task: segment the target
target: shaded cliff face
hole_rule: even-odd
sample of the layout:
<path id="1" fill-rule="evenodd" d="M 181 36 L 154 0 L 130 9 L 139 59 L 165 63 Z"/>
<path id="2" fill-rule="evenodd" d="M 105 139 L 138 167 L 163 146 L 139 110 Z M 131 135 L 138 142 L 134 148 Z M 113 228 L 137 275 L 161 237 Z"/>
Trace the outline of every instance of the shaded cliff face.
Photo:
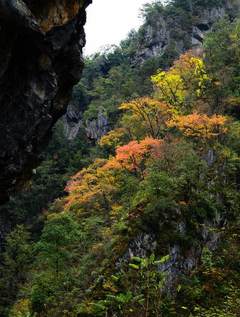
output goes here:
<path id="1" fill-rule="evenodd" d="M 41 148 L 49 138 L 52 127 L 59 117 L 64 113 L 71 94 L 72 87 L 79 80 L 83 66 L 82 57 L 82 48 L 85 44 L 85 36 L 83 27 L 86 19 L 85 10 L 92 0 L 46 0 L 42 1 L 36 0 L 0 0 L 0 105 L 1 109 L 0 124 L 0 202 L 6 201 L 10 191 L 29 176 L 33 167 L 37 165 Z"/>

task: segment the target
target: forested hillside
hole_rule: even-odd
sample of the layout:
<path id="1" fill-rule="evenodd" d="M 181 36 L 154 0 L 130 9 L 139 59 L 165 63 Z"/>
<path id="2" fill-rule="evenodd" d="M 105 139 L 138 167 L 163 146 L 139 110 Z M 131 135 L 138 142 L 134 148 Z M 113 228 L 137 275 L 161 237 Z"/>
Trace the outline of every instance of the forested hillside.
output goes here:
<path id="1" fill-rule="evenodd" d="M 48 149 L 42 156 L 42 165 L 36 169 L 32 180 L 21 193 L 15 194 L 1 209 L 4 237 L 1 248 L 0 275 L 0 316 L 19 317 L 95 316 L 104 317 L 185 317 L 239 317 L 240 295 L 239 211 L 240 202 L 240 21 L 237 16 L 239 5 L 238 1 L 174 0 L 164 6 L 158 1 L 143 8 L 144 23 L 139 31 L 131 33 L 119 46 L 87 58 L 82 80 L 75 87 L 67 115 L 58 123 Z"/>

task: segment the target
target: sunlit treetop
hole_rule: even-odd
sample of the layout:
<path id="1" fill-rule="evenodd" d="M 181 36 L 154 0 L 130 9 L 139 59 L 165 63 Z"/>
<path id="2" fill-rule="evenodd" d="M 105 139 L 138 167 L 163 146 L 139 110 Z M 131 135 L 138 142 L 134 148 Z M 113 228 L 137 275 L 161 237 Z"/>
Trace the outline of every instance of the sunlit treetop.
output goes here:
<path id="1" fill-rule="evenodd" d="M 118 128 L 109 132 L 105 135 L 99 140 L 99 145 L 104 148 L 104 147 L 109 148 L 114 148 L 114 149 L 118 146 L 122 145 L 124 141 L 124 139 L 126 132 L 124 128 Z"/>
<path id="2" fill-rule="evenodd" d="M 171 109 L 171 107 L 165 103 L 162 102 L 158 100 L 154 99 L 150 97 L 141 97 L 143 98 L 138 98 L 131 101 L 130 102 L 122 103 L 119 108 L 123 110 L 129 110 L 133 112 L 140 112 L 141 114 L 142 109 L 145 110 L 144 107 L 147 110 L 155 109 L 160 110 L 164 113 L 166 112 L 166 113 L 170 111 Z"/>
<path id="3" fill-rule="evenodd" d="M 219 115 L 208 116 L 205 114 L 194 113 L 189 115 L 180 115 L 175 117 L 168 122 L 168 127 L 171 128 L 175 127 L 182 132 L 185 136 L 190 137 L 194 137 L 204 139 L 204 140 L 209 139 L 213 139 L 217 137 L 226 133 L 227 131 L 226 122 L 227 124 L 227 118 L 223 116 Z"/>
<path id="4" fill-rule="evenodd" d="M 123 117 L 121 123 L 129 133 L 132 138 L 140 138 L 146 136 L 153 138 L 158 138 L 161 136 L 161 132 L 166 126 L 166 121 L 170 119 L 174 112 L 174 108 L 170 105 L 165 102 L 161 101 L 148 97 L 141 97 L 143 98 L 138 98 L 126 103 L 120 104 L 120 109 L 126 112 Z"/>
<path id="5" fill-rule="evenodd" d="M 72 178 L 68 183 L 65 189 L 69 195 L 65 199 L 65 210 L 71 209 L 72 210 L 76 208 L 77 212 L 86 211 L 90 209 L 95 210 L 104 210 L 108 196 L 115 192 L 116 188 L 116 182 L 109 169 L 109 173 L 104 167 L 107 161 L 102 159 L 96 159 L 95 162 L 72 177 Z"/>
<path id="6" fill-rule="evenodd" d="M 106 169 L 126 169 L 130 171 L 141 172 L 144 168 L 144 164 L 147 158 L 152 157 L 156 158 L 160 158 L 162 153 L 162 147 L 165 141 L 151 138 L 146 138 L 140 142 L 136 141 L 132 141 L 126 145 L 116 148 L 116 156 L 108 161 L 108 162 L 105 166 Z"/>
<path id="7" fill-rule="evenodd" d="M 192 52 L 190 51 L 180 57 L 168 71 L 162 71 L 152 77 L 152 81 L 156 88 L 156 94 L 159 99 L 164 101 L 182 111 L 185 112 L 191 111 L 197 98 L 201 97 L 207 84 L 210 79 L 206 71 L 205 65 L 202 59 L 199 57 L 194 56 Z"/>
<path id="8" fill-rule="evenodd" d="M 85 188 L 88 191 L 95 187 L 98 183 L 99 179 L 104 178 L 106 174 L 106 172 L 101 169 L 105 166 L 106 160 L 102 159 L 96 159 L 93 163 L 86 168 L 85 168 L 73 176 L 66 186 L 65 191 L 72 194 L 75 192 L 79 193 L 83 190 L 84 192 Z"/>

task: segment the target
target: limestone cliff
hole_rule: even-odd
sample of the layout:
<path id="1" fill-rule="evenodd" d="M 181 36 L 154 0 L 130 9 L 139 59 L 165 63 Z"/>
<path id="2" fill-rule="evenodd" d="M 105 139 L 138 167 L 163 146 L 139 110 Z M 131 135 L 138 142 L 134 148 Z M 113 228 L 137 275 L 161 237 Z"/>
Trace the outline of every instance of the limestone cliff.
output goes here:
<path id="1" fill-rule="evenodd" d="M 240 4 L 239 0 L 225 0 L 205 1 L 201 2 L 194 0 L 190 0 L 180 6 L 177 1 L 171 4 L 149 13 L 145 22 L 140 29 L 137 35 L 137 50 L 136 59 L 141 62 L 145 61 L 146 59 L 161 55 L 175 52 L 176 56 L 191 48 L 202 46 L 204 35 L 211 30 L 213 24 L 222 18 L 227 17 L 234 18 L 238 13 L 240 8 Z"/>
<path id="2" fill-rule="evenodd" d="M 47 141 L 51 133 L 51 128 L 59 117 L 65 112 L 73 85 L 79 80 L 83 65 L 82 58 L 82 48 L 85 43 L 85 36 L 83 27 L 86 19 L 86 8 L 92 0 L 0 0 L 0 104 L 1 108 L 0 125 L 0 185 L 0 202 L 6 200 L 10 191 L 29 176 L 33 167 L 39 160 L 39 154 L 42 147 Z"/>

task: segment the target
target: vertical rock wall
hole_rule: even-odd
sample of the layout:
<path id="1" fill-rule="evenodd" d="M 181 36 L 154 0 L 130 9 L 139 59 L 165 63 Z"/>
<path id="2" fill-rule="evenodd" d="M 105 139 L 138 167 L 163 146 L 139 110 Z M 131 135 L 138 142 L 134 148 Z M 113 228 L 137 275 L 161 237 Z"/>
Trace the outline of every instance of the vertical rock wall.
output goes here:
<path id="1" fill-rule="evenodd" d="M 92 0 L 0 0 L 0 135 L 0 202 L 4 202 L 7 198 L 10 191 L 30 176 L 32 168 L 37 165 L 39 159 L 38 155 L 50 136 L 52 127 L 59 117 L 66 111 L 66 107 L 70 98 L 73 85 L 79 80 L 83 66 L 82 57 L 82 49 L 85 44 L 84 26 L 86 19 L 86 8 Z"/>

